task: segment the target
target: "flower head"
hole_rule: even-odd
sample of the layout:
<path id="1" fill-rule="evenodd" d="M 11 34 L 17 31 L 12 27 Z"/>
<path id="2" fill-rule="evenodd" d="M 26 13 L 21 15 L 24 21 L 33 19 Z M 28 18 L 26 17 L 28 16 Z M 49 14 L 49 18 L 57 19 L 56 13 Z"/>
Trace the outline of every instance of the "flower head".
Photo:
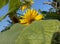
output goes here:
<path id="1" fill-rule="evenodd" d="M 23 5 L 21 8 L 22 12 L 23 11 L 27 8 L 27 5 Z"/>
<path id="2" fill-rule="evenodd" d="M 34 3 L 33 0 L 27 0 L 23 0 L 23 3 L 25 1 L 25 3 L 19 8 L 23 11 L 28 8 L 30 8 L 33 3 Z"/>
<path id="3" fill-rule="evenodd" d="M 24 15 L 24 17 L 23 15 L 21 20 L 20 18 L 20 23 L 23 24 L 28 24 L 32 23 L 32 21 L 36 20 L 40 20 L 44 17 L 43 16 L 42 14 L 38 14 L 38 12 L 36 10 L 32 9 L 28 9 Z"/>

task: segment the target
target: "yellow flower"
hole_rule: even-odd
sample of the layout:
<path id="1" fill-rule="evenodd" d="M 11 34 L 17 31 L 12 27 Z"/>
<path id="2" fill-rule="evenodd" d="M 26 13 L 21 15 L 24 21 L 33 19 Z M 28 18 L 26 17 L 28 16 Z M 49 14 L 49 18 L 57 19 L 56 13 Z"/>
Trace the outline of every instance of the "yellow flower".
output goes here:
<path id="1" fill-rule="evenodd" d="M 33 0 L 24 0 L 27 2 L 21 6 L 20 9 L 23 11 L 28 8 L 30 8 L 33 3 L 34 3 Z M 27 3 L 28 1 L 28 5 Z M 24 2 L 24 1 L 23 0 L 23 2 Z"/>
<path id="2" fill-rule="evenodd" d="M 21 8 L 22 12 L 23 11 L 27 8 L 27 5 L 23 5 Z"/>
<path id="3" fill-rule="evenodd" d="M 32 9 L 28 9 L 22 18 L 24 19 L 20 19 L 20 23 L 23 24 L 28 24 L 32 23 L 32 21 L 36 20 L 40 20 L 44 17 L 43 16 L 42 14 L 38 14 L 38 12 L 36 10 Z"/>

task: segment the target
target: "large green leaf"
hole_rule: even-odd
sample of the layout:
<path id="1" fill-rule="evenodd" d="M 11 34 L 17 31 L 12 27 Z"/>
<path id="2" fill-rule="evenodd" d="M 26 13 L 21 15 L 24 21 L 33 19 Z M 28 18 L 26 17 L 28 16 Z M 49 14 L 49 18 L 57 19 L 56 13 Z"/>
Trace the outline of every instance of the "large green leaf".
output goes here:
<path id="1" fill-rule="evenodd" d="M 0 0 L 0 9 L 7 4 L 9 0 Z"/>
<path id="2" fill-rule="evenodd" d="M 37 22 L 37 21 L 34 22 L 29 26 L 25 28 L 24 29 L 20 34 L 18 37 L 17 41 L 16 39 L 16 44 L 51 44 L 51 42 L 53 34 L 59 30 L 59 24 L 60 22 L 57 20 L 44 20 L 40 21 Z"/>
<path id="3" fill-rule="evenodd" d="M 51 44 L 52 37 L 54 33 L 57 32 L 59 30 L 59 24 L 60 24 L 60 22 L 58 20 L 42 20 L 42 21 L 38 21 L 38 22 L 36 21 L 31 24 L 32 24 L 26 27 L 24 26 L 19 24 L 15 24 L 8 30 L 4 32 L 0 33 L 0 44 Z M 25 27 L 25 28 L 24 27 Z M 24 29 L 23 28 L 24 28 Z M 22 30 L 23 29 L 23 30 Z"/>
<path id="4" fill-rule="evenodd" d="M 24 26 L 20 24 L 14 24 L 11 28 L 6 31 L 2 32 L 0 32 L 0 44 L 15 44 L 15 41 L 22 30 L 25 26 Z"/>

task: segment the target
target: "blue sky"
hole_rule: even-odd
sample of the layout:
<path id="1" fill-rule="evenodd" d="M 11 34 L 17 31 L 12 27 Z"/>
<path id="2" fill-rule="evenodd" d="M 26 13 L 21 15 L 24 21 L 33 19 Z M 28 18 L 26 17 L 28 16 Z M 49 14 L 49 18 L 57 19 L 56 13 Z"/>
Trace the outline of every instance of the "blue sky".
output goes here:
<path id="1" fill-rule="evenodd" d="M 48 8 L 52 8 L 50 7 L 52 6 L 45 4 L 42 3 L 46 1 L 48 2 L 48 0 L 34 0 L 35 3 L 32 5 L 32 8 L 37 9 L 35 10 L 41 9 L 43 11 L 48 11 L 50 9 Z M 10 20 L 8 16 L 1 22 L 0 23 L 0 31 L 6 27 L 3 26 L 8 26 L 9 22 L 8 24 L 7 20 Z M 8 5 L 4 6 L 1 10 L 0 8 L 0 18 L 3 14 L 4 16 L 8 11 Z M 19 12 L 19 11 L 18 10 L 18 12 Z"/>

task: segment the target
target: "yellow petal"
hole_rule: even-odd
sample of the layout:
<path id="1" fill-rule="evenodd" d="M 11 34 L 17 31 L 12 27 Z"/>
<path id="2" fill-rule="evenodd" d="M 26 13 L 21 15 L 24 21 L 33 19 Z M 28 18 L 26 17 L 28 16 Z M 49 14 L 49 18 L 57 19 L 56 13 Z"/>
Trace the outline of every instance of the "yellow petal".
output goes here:
<path id="1" fill-rule="evenodd" d="M 32 13 L 31 13 L 33 18 L 35 18 L 37 16 L 38 12 L 35 10 L 33 10 Z"/>
<path id="2" fill-rule="evenodd" d="M 31 10 L 29 8 L 26 12 L 26 14 L 30 15 L 31 14 Z"/>
<path id="3" fill-rule="evenodd" d="M 25 23 L 27 24 L 23 24 L 25 25 L 29 25 L 31 23 Z"/>
<path id="4" fill-rule="evenodd" d="M 20 23 L 23 24 L 25 24 L 27 21 L 24 19 L 20 19 Z"/>
<path id="5" fill-rule="evenodd" d="M 24 15 L 24 18 L 29 18 L 31 15 L 31 10 L 29 8 Z"/>
<path id="6" fill-rule="evenodd" d="M 39 16 L 38 14 L 35 18 L 35 20 L 40 20 L 44 17 L 43 16 L 41 13 Z"/>

